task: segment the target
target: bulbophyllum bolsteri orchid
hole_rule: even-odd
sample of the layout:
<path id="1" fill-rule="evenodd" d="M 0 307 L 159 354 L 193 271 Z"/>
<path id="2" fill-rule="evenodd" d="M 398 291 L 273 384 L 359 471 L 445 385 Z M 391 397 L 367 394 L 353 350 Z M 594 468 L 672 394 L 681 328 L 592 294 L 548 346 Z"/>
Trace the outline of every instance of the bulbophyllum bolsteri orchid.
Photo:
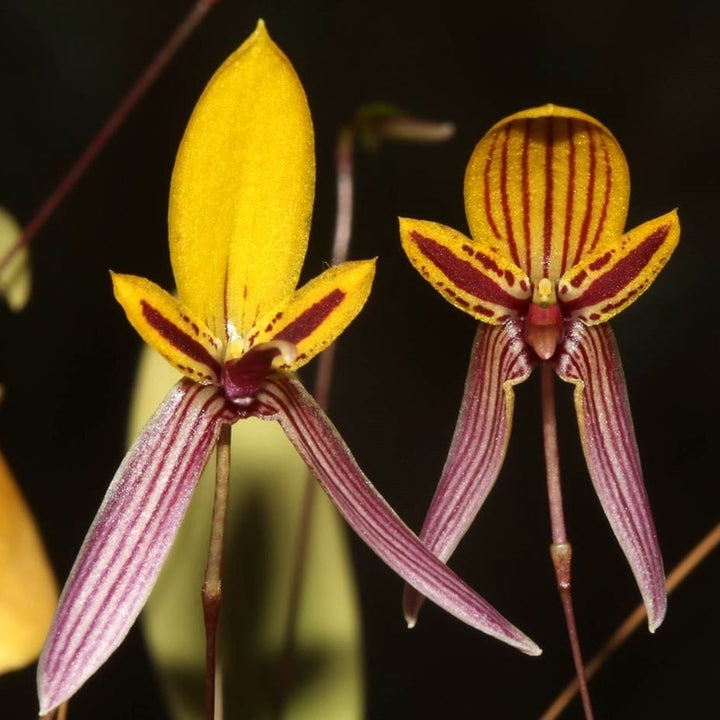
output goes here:
<path id="1" fill-rule="evenodd" d="M 480 140 L 469 161 L 464 184 L 465 206 L 471 237 L 438 223 L 400 218 L 401 245 L 415 267 L 449 302 L 480 321 L 473 347 L 460 413 L 446 463 L 420 535 L 432 552 L 447 561 L 493 487 L 503 462 L 511 427 L 515 385 L 526 380 L 537 363 L 542 370 L 544 432 L 553 535 L 552 554 L 561 591 L 568 590 L 566 612 L 572 612 L 569 597 L 571 547 L 566 537 L 560 492 L 551 372 L 573 385 L 580 434 L 589 472 L 600 502 L 634 574 L 647 610 L 651 632 L 664 620 L 666 600 L 663 566 L 642 475 L 619 354 L 608 321 L 644 293 L 666 262 L 679 240 L 679 221 L 675 211 L 624 232 L 629 199 L 629 173 L 624 154 L 612 134 L 594 118 L 575 110 L 549 105 L 517 113 L 499 122 Z M 403 597 L 407 623 L 414 625 L 422 600 L 422 594 L 408 586 Z"/>
<path id="2" fill-rule="evenodd" d="M 257 29 L 214 75 L 197 104 L 179 148 L 171 184 L 169 212 L 170 253 L 179 300 L 144 278 L 113 274 L 114 293 L 138 333 L 185 376 L 167 396 L 128 453 L 114 477 L 67 580 L 37 671 L 41 714 L 47 713 L 74 693 L 122 641 L 145 602 L 176 533 L 201 470 L 221 434 L 237 420 L 253 416 L 278 422 L 347 522 L 387 564 L 422 593 L 461 620 L 528 653 L 537 655 L 541 650 L 450 571 L 406 527 L 364 476 L 338 433 L 293 373 L 343 332 L 367 300 L 374 274 L 374 261 L 345 262 L 295 290 L 307 247 L 315 179 L 313 131 L 305 94 L 293 67 L 259 22 Z"/>

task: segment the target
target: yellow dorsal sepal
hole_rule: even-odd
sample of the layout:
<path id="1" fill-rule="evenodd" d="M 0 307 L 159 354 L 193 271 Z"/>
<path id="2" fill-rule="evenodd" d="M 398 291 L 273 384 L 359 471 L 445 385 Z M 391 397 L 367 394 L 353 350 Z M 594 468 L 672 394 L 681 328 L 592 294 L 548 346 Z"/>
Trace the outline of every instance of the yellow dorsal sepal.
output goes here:
<path id="1" fill-rule="evenodd" d="M 315 168 L 312 122 L 303 88 L 290 62 L 272 40 L 261 20 L 253 34 L 228 58 L 211 79 L 194 110 L 178 152 L 171 185 L 169 213 L 170 254 L 179 296 L 184 305 L 201 317 L 216 337 L 231 339 L 246 335 L 260 317 L 291 295 L 296 286 L 306 251 L 314 192 Z"/>

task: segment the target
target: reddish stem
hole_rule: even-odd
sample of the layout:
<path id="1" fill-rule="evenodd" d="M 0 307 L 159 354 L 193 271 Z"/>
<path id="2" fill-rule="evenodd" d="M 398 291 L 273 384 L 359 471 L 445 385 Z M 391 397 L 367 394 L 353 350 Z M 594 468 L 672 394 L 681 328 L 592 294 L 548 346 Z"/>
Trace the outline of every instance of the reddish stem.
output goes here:
<path id="1" fill-rule="evenodd" d="M 217 654 L 216 649 L 221 600 L 221 584 L 223 551 L 229 489 L 230 470 L 231 426 L 222 424 L 217 446 L 215 493 L 208 560 L 206 568 L 205 581 L 202 588 L 202 599 L 206 633 L 206 720 L 215 720 L 215 711 L 217 664 Z"/>
<path id="2" fill-rule="evenodd" d="M 25 226 L 21 235 L 16 242 L 0 260 L 0 274 L 4 270 L 19 251 L 30 243 L 86 172 L 98 155 L 130 114 L 176 53 L 207 13 L 220 0 L 198 0 L 194 6 L 149 64 L 98 132 L 77 159 L 68 172 L 50 194 Z"/>
<path id="3" fill-rule="evenodd" d="M 543 433 L 548 493 L 551 522 L 552 542 L 550 550 L 562 604 L 585 716 L 586 720 L 593 720 L 593 714 L 572 601 L 571 588 L 571 567 L 572 547 L 567 537 L 563 506 L 560 474 L 554 389 L 554 372 L 552 364 L 544 360 L 541 364 L 541 382 Z"/>

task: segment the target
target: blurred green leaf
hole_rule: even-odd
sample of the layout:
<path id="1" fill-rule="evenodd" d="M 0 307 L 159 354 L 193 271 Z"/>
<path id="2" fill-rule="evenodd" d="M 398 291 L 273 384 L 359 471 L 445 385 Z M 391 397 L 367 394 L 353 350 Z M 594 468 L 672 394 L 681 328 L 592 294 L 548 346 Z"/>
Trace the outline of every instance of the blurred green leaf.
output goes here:
<path id="1" fill-rule="evenodd" d="M 223 661 L 225 718 L 273 718 L 278 689 L 292 565 L 306 469 L 276 423 L 252 419 L 239 421 L 233 428 L 231 489 L 223 573 L 223 600 L 220 632 Z M 363 717 L 363 676 L 359 608 L 344 528 L 331 504 L 319 488 L 315 496 L 304 583 L 299 612 L 295 653 L 284 716 L 293 720 L 350 720 Z M 201 598 L 213 502 L 214 458 L 203 474 L 178 537 L 142 617 L 149 650 L 159 672 L 174 720 L 202 720 L 204 704 L 204 629 Z M 137 378 L 130 418 L 130 435 L 133 439 L 178 376 L 157 354 L 145 348 Z"/>
<path id="2" fill-rule="evenodd" d="M 31 288 L 31 276 L 29 260 L 29 253 L 25 247 L 14 254 L 13 258 L 0 273 L 0 295 L 4 296 L 10 308 L 16 312 L 21 311 L 29 299 Z M 4 208 L 0 207 L 0 262 L 15 244 L 22 234 L 22 229 L 13 217 Z"/>

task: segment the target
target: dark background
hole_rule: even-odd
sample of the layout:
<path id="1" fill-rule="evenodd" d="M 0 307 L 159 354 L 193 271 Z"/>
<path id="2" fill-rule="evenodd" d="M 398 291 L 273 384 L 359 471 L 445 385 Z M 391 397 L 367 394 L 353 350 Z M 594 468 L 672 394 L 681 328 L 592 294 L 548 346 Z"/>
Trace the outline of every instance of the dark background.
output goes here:
<path id="1" fill-rule="evenodd" d="M 418 528 L 440 471 L 457 413 L 474 323 L 434 294 L 401 254 L 396 227 L 397 214 L 436 220 L 464 230 L 462 183 L 465 164 L 476 141 L 499 118 L 526 107 L 551 102 L 577 107 L 601 119 L 621 141 L 633 176 L 629 226 L 679 207 L 683 229 L 679 248 L 650 291 L 613 323 L 623 356 L 645 474 L 667 567 L 671 568 L 717 522 L 720 505 L 717 466 L 719 231 L 720 13 L 712 3 L 678 2 L 661 11 L 633 2 L 475 3 L 469 9 L 454 2 L 293 3 L 222 0 L 32 246 L 35 289 L 29 306 L 18 317 L 0 307 L 0 377 L 7 394 L 0 411 L 0 443 L 38 517 L 59 577 L 66 574 L 123 451 L 125 418 L 139 343 L 112 297 L 107 268 L 143 275 L 171 288 L 164 215 L 174 154 L 192 106 L 215 68 L 252 31 L 260 15 L 297 70 L 307 91 L 316 131 L 319 182 L 306 273 L 314 276 L 329 257 L 334 212 L 333 150 L 336 132 L 362 102 L 387 99 L 423 116 L 457 123 L 456 138 L 439 147 L 387 146 L 380 155 L 358 157 L 354 257 L 380 256 L 376 286 L 366 309 L 343 337 L 331 415 L 369 476 L 412 527 Z M 455 569 L 545 648 L 542 658 L 528 659 L 428 606 L 416 631 L 406 632 L 399 607 L 401 582 L 356 539 L 352 538 L 365 624 L 368 718 L 489 717 L 531 718 L 539 714 L 572 672 L 548 551 L 549 525 L 544 485 L 537 377 L 518 388 L 514 431 L 497 488 L 452 561 Z M 1 0 L 0 201 L 26 222 L 192 2 Z M 654 637 L 642 628 L 591 684 L 599 718 L 711 716 L 720 684 L 717 552 L 671 598 L 666 622 Z M 579 446 L 569 386 L 560 392 L 561 449 L 569 530 L 575 549 L 576 612 L 587 655 L 593 653 L 640 598 L 592 491 Z M 164 718 L 162 706 L 138 629 L 72 703 L 71 718 Z M 31 718 L 36 710 L 32 671 L 0 677 L 0 717 Z"/>

